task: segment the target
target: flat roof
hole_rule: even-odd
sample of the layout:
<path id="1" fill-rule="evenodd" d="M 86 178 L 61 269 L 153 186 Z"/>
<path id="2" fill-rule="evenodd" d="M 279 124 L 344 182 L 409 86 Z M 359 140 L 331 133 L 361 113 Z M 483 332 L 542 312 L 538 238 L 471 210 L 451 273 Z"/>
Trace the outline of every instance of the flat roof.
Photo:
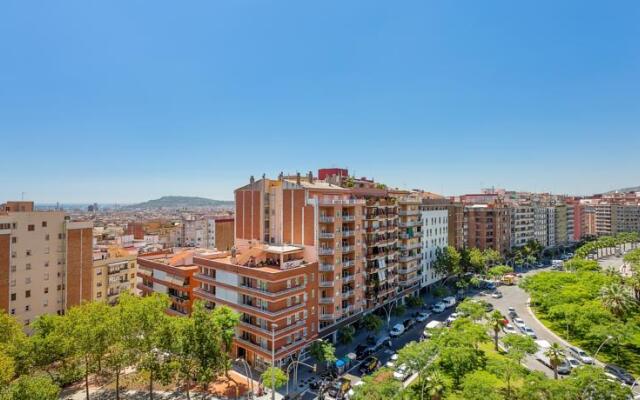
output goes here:
<path id="1" fill-rule="evenodd" d="M 296 252 L 304 250 L 303 247 L 299 246 L 291 245 L 266 245 L 263 249 L 265 252 L 283 254 L 292 252 Z"/>

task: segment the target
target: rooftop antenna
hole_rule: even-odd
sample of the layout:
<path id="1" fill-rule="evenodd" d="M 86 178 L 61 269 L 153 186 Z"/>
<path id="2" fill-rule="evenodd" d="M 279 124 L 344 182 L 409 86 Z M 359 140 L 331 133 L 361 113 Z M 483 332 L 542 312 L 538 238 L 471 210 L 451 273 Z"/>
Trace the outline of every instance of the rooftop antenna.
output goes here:
<path id="1" fill-rule="evenodd" d="M 21 201 L 24 201 L 25 193 L 26 192 L 21 192 Z"/>

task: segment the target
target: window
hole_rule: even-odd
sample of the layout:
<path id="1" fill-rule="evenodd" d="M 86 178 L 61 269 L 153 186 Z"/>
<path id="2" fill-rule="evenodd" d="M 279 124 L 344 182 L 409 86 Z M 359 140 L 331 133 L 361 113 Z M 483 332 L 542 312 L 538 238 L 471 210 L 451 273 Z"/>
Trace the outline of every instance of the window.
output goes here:
<path id="1" fill-rule="evenodd" d="M 46 298 L 43 302 L 43 306 L 46 307 L 48 307 L 48 301 Z"/>
<path id="2" fill-rule="evenodd" d="M 13 265 L 11 267 L 11 272 L 16 272 L 16 267 L 17 266 Z"/>
<path id="3" fill-rule="evenodd" d="M 47 221 L 42 221 L 42 227 L 47 227 Z"/>
<path id="4" fill-rule="evenodd" d="M 45 269 L 47 267 L 49 267 L 49 263 L 47 260 L 44 264 Z"/>
<path id="5" fill-rule="evenodd" d="M 26 270 L 31 270 L 31 265 L 32 264 L 28 263 L 26 265 Z"/>
<path id="6" fill-rule="evenodd" d="M 102 282 L 98 282 L 96 285 L 97 287 L 101 287 L 102 286 Z"/>
<path id="7" fill-rule="evenodd" d="M 26 256 L 31 256 L 32 252 L 31 254 L 31 250 L 26 250 Z"/>
<path id="8" fill-rule="evenodd" d="M 103 297 L 102 296 L 102 292 L 97 292 L 97 293 L 96 297 L 99 298 Z"/>
<path id="9" fill-rule="evenodd" d="M 25 292 L 25 296 L 26 298 L 30 298 L 31 294 L 31 291 L 30 290 L 26 290 Z"/>
<path id="10" fill-rule="evenodd" d="M 29 311 L 30 309 L 30 305 L 26 305 L 25 307 L 25 311 Z"/>
<path id="11" fill-rule="evenodd" d="M 50 240 L 50 236 L 51 235 L 47 234 L 45 236 L 45 241 L 49 241 Z"/>
<path id="12" fill-rule="evenodd" d="M 10 285 L 10 286 L 14 287 L 16 286 L 16 282 L 15 280 L 11 280 Z"/>
<path id="13" fill-rule="evenodd" d="M 44 290 L 44 294 L 48 294 L 49 290 L 48 287 L 45 287 Z"/>
<path id="14" fill-rule="evenodd" d="M 97 277 L 98 276 L 102 275 L 102 270 L 97 270 L 96 273 Z"/>
<path id="15" fill-rule="evenodd" d="M 13 244 L 17 243 L 17 237 L 13 237 L 12 236 L 11 241 Z"/>
<path id="16" fill-rule="evenodd" d="M 49 274 L 48 272 L 44 274 L 44 280 L 46 280 L 44 281 L 49 280 Z"/>
<path id="17" fill-rule="evenodd" d="M 15 315 L 15 308 L 12 308 L 11 311 L 11 315 Z"/>
<path id="18" fill-rule="evenodd" d="M 11 301 L 16 301 L 16 293 L 11 293 Z"/>
<path id="19" fill-rule="evenodd" d="M 28 231 L 34 231 L 35 229 L 35 225 L 31 224 L 29 224 L 28 227 Z"/>

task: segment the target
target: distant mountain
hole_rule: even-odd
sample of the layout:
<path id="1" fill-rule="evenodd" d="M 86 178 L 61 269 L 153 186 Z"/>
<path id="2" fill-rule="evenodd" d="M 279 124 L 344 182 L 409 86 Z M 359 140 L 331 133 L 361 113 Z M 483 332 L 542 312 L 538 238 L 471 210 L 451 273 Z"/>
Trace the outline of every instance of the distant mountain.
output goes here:
<path id="1" fill-rule="evenodd" d="M 128 209 L 163 208 L 181 209 L 188 208 L 224 208 L 233 207 L 235 203 L 231 201 L 215 200 L 201 197 L 179 196 L 163 196 L 161 198 L 147 201 L 142 203 L 128 205 L 122 208 Z"/>
<path id="2" fill-rule="evenodd" d="M 640 186 L 638 186 L 634 187 L 623 188 L 615 190 L 613 190 L 605 193 L 608 194 L 618 192 L 625 193 L 636 192 L 640 192 Z"/>

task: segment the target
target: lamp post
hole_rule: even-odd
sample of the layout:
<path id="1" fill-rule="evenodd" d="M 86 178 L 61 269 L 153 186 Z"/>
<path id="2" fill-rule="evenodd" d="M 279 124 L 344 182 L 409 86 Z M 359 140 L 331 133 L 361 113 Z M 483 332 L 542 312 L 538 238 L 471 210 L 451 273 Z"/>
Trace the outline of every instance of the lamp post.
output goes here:
<path id="1" fill-rule="evenodd" d="M 254 393 L 253 382 L 253 378 L 252 374 L 251 369 L 247 362 L 244 358 L 238 358 L 234 361 L 242 365 L 244 367 L 246 376 L 247 376 L 249 391 L 249 399 L 253 398 Z"/>
<path id="2" fill-rule="evenodd" d="M 316 365 L 312 365 L 296 360 L 295 360 L 289 364 L 286 370 L 287 377 L 289 376 L 290 372 L 290 368 L 295 365 L 296 367 L 296 371 L 294 374 L 294 387 L 297 382 L 297 369 L 299 364 L 306 366 L 312 369 L 315 374 L 316 370 Z M 288 396 L 289 394 L 289 380 L 287 380 L 287 390 L 286 392 Z"/>
<path id="3" fill-rule="evenodd" d="M 609 335 L 608 334 L 605 340 L 604 340 L 598 348 L 595 354 L 594 355 L 594 359 L 598 358 L 597 357 L 597 355 L 606 342 L 607 342 L 612 339 L 613 339 L 613 336 Z"/>
<path id="4" fill-rule="evenodd" d="M 277 324 L 272 323 L 271 325 L 272 335 L 272 368 L 273 368 L 275 369 L 275 331 L 277 328 Z M 271 379 L 272 387 L 272 393 L 271 400 L 275 400 L 275 374 L 273 369 L 272 370 L 272 375 Z"/>

